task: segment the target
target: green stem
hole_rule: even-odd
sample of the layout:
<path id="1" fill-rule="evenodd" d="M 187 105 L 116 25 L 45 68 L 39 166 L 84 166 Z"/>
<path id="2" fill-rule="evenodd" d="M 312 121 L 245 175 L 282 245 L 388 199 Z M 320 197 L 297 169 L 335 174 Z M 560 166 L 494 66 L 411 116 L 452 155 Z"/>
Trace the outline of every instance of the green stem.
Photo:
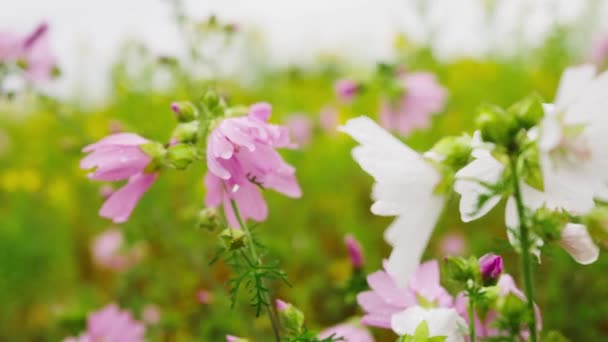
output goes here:
<path id="1" fill-rule="evenodd" d="M 527 304 L 530 317 L 528 324 L 530 336 L 530 341 L 537 342 L 536 318 L 534 304 L 534 297 L 532 277 L 529 229 L 526 225 L 525 209 L 524 207 L 520 185 L 519 176 L 517 170 L 517 157 L 513 155 L 510 159 L 511 168 L 513 180 L 514 193 L 519 221 L 519 233 L 521 248 L 521 258 L 524 283 L 524 288 L 527 300 Z"/>
<path id="2" fill-rule="evenodd" d="M 231 199 L 231 205 L 238 222 L 245 235 L 247 239 L 247 245 L 252 257 L 257 264 L 259 265 L 263 264 L 256 250 L 250 230 L 241 216 L 237 205 L 235 201 Z M 267 308 L 267 313 L 272 325 L 272 327 L 276 342 L 281 342 L 280 332 L 280 328 L 278 316 L 272 297 L 269 292 L 268 294 L 264 295 L 264 300 L 268 303 Z"/>
<path id="3" fill-rule="evenodd" d="M 469 293 L 468 308 L 469 324 L 469 328 L 470 342 L 475 342 L 476 337 L 475 324 L 475 309 L 474 296 L 470 291 Z"/>

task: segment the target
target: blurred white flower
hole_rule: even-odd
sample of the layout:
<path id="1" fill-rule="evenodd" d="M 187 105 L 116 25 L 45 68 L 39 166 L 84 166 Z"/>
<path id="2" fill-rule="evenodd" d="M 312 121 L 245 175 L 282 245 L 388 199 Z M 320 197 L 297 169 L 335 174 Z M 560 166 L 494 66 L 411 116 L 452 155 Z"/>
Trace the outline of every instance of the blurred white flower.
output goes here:
<path id="1" fill-rule="evenodd" d="M 392 316 L 391 323 L 392 330 L 399 335 L 414 335 L 417 329 L 422 322 L 426 322 L 429 333 L 429 337 L 446 337 L 445 342 L 462 342 L 466 341 L 467 329 L 467 322 L 459 315 L 457 311 L 451 308 L 442 308 L 426 309 L 419 306 L 414 306 Z"/>
<path id="2" fill-rule="evenodd" d="M 348 121 L 340 130 L 350 135 L 361 144 L 351 151 L 354 158 L 364 170 L 375 179 L 372 195 L 374 202 L 371 208 L 372 213 L 383 216 L 398 216 L 385 233 L 385 239 L 394 248 L 386 266 L 387 271 L 396 279 L 399 285 L 404 286 L 417 267 L 444 205 L 445 197 L 433 192 L 441 178 L 438 171 L 418 153 L 407 146 L 382 128 L 368 117 L 358 117 Z"/>

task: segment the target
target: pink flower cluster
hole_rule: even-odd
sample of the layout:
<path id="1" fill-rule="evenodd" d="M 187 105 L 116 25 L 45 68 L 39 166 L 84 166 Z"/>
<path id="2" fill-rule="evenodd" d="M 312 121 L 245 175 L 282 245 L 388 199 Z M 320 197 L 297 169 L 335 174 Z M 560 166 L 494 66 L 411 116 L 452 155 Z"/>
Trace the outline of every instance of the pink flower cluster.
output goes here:
<path id="1" fill-rule="evenodd" d="M 34 28 L 34 31 L 24 36 L 13 32 L 0 32 L 0 63 L 23 63 L 26 71 L 25 76 L 32 81 L 42 81 L 50 79 L 53 74 L 53 70 L 56 64 L 56 60 L 51 52 L 48 39 L 48 26 L 45 22 Z"/>
<path id="2" fill-rule="evenodd" d="M 151 161 L 151 157 L 144 153 L 140 147 L 150 141 L 138 135 L 131 133 L 117 133 L 106 137 L 96 143 L 84 147 L 82 152 L 91 153 L 80 162 L 81 169 L 95 169 L 88 176 L 89 178 L 102 181 L 114 181 L 127 180 L 127 184 L 118 190 L 109 195 L 99 212 L 100 216 L 111 219 L 116 223 L 121 223 L 127 221 L 137 203 L 157 178 L 158 174 L 146 172 L 146 168 Z"/>
<path id="3" fill-rule="evenodd" d="M 98 341 L 111 342 L 141 342 L 145 341 L 145 325 L 138 321 L 134 320 L 130 312 L 125 310 L 121 310 L 116 304 L 109 304 L 100 310 L 89 315 L 87 322 L 87 330 L 78 337 L 71 337 L 64 339 L 64 342 L 94 342 Z"/>
<path id="4" fill-rule="evenodd" d="M 301 190 L 295 177 L 295 169 L 284 161 L 275 149 L 290 146 L 289 136 L 287 128 L 267 123 L 271 113 L 271 106 L 266 103 L 259 103 L 251 106 L 248 116 L 223 119 L 211 133 L 208 139 L 207 152 L 207 161 L 208 171 L 204 180 L 207 191 L 205 203 L 208 207 L 217 207 L 223 204 L 224 210 L 229 223 L 233 227 L 238 227 L 238 223 L 230 201 L 235 201 L 243 219 L 252 219 L 260 222 L 267 217 L 268 209 L 260 189 L 272 189 L 291 197 L 301 197 Z"/>
<path id="5" fill-rule="evenodd" d="M 426 307 L 430 306 L 454 309 L 468 322 L 467 307 L 468 300 L 464 292 L 457 295 L 455 299 L 440 285 L 439 265 L 437 261 L 431 260 L 420 265 L 405 287 L 399 287 L 393 277 L 384 270 L 378 271 L 368 276 L 367 280 L 371 290 L 360 293 L 357 297 L 358 303 L 366 313 L 360 322 L 365 325 L 390 329 L 392 316 L 416 305 Z M 493 326 L 497 316 L 496 312 L 491 311 L 485 316 L 483 321 L 476 317 L 476 332 L 479 337 L 501 336 L 499 331 Z M 511 276 L 503 273 L 497 284 L 500 297 L 512 293 L 524 301 L 526 296 L 516 286 Z M 541 321 L 540 312 L 537 307 L 537 321 Z M 493 270 L 502 269 L 502 265 L 492 268 Z M 496 259 L 491 256 L 485 259 Z M 497 266 L 497 261 L 491 263 Z"/>
<path id="6" fill-rule="evenodd" d="M 426 72 L 418 72 L 412 73 L 402 72 L 398 74 L 400 84 L 404 90 L 402 96 L 395 101 L 384 99 L 381 104 L 380 113 L 380 121 L 383 127 L 405 135 L 416 129 L 427 128 L 430 124 L 430 119 L 433 113 L 439 112 L 443 109 L 447 95 L 447 90 L 438 83 L 434 74 Z"/>

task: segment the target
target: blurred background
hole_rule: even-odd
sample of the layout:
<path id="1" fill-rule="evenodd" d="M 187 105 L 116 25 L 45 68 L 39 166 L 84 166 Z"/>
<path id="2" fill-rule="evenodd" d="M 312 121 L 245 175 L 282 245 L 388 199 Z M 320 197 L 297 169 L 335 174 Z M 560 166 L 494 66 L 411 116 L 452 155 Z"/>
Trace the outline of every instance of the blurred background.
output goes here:
<path id="1" fill-rule="evenodd" d="M 301 148 L 281 153 L 295 168 L 305 196 L 295 201 L 268 191 L 270 218 L 259 226 L 259 234 L 295 285 L 276 287 L 278 296 L 299 306 L 306 314 L 309 327 L 319 329 L 356 317 L 358 308 L 347 286 L 352 273 L 343 237 L 351 232 L 364 247 L 366 273 L 376 271 L 390 250 L 381 237 L 391 219 L 372 216 L 369 211 L 372 179 L 355 164 L 349 153 L 355 143 L 335 130 L 337 124 L 364 113 L 375 119 L 385 92 L 377 78 L 379 62 L 411 70 L 432 72 L 449 94 L 443 110 L 432 117 L 431 125 L 400 137 L 421 152 L 445 135 L 472 132 L 475 109 L 484 102 L 505 106 L 535 91 L 551 101 L 563 68 L 591 61 L 605 68 L 607 59 L 595 58 L 608 34 L 608 1 L 529 0 L 335 1 L 226 0 L 218 1 L 139 0 L 73 1 L 0 1 L 0 31 L 28 33 L 42 22 L 47 22 L 50 48 L 60 71 L 57 77 L 45 81 L 9 80 L 3 85 L 11 95 L 0 99 L 0 341 L 56 341 L 84 330 L 87 314 L 114 300 L 148 323 L 149 341 L 221 341 L 228 332 L 261 340 L 270 330 L 265 319 L 254 320 L 245 299 L 231 310 L 224 282 L 230 277 L 226 265 L 208 265 L 217 248 L 216 233 L 197 228 L 196 215 L 203 206 L 205 165 L 195 165 L 185 172 L 166 172 L 142 199 L 128 222 L 117 227 L 96 214 L 106 195 L 115 188 L 90 181 L 79 167 L 82 147 L 116 131 L 132 131 L 157 141 L 167 141 L 176 122 L 169 105 L 176 100 L 195 99 L 212 86 L 231 104 L 273 103 L 273 122 L 289 125 Z M 608 337 L 608 306 L 597 304 L 608 297 L 607 259 L 603 256 L 593 265 L 581 267 L 560 249 L 546 248 L 536 277 L 538 303 L 543 312 L 543 328 L 558 330 L 573 341 L 601 341 Z M 434 233 L 427 255 L 505 253 L 508 271 L 519 277 L 506 238 L 501 208 L 481 220 L 463 225 L 454 200 Z M 366 86 L 352 102 L 341 100 L 334 90 L 335 81 L 349 77 Z M 124 257 L 118 263 L 101 260 L 95 251 L 105 238 Z M 392 333 L 375 331 L 377 341 L 394 341 Z"/>

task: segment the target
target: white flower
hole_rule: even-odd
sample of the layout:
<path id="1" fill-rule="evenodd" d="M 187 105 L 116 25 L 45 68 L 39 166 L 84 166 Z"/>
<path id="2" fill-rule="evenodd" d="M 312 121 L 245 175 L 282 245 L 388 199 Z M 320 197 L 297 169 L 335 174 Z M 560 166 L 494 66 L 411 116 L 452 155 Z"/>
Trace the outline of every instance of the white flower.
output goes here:
<path id="1" fill-rule="evenodd" d="M 396 279 L 399 285 L 404 286 L 412 273 L 416 270 L 443 207 L 445 197 L 434 193 L 435 188 L 441 179 L 439 172 L 419 154 L 404 144 L 367 117 L 358 117 L 348 121 L 340 130 L 350 135 L 361 144 L 351 151 L 354 158 L 364 170 L 375 179 L 372 195 L 374 202 L 371 208 L 373 214 L 385 216 L 398 216 L 384 234 L 386 241 L 394 248 L 386 266 L 387 271 Z"/>
<path id="2" fill-rule="evenodd" d="M 588 232 L 586 227 L 584 225 L 569 223 L 562 231 L 560 244 L 572 257 L 577 262 L 584 265 L 590 264 L 596 261 L 599 255 L 599 248 L 595 245 Z"/>
<path id="3" fill-rule="evenodd" d="M 429 333 L 429 337 L 446 337 L 445 342 L 464 342 L 467 334 L 467 325 L 465 321 L 454 309 L 448 308 L 439 308 L 425 309 L 419 306 L 414 306 L 392 316 L 391 321 L 391 327 L 394 332 L 399 335 L 413 335 L 420 324 L 425 321 L 428 327 Z"/>
<path id="4" fill-rule="evenodd" d="M 501 180 L 504 170 L 504 166 L 493 157 L 489 148 L 482 143 L 480 132 L 476 131 L 473 137 L 472 142 L 473 151 L 472 156 L 476 159 L 458 171 L 455 176 L 456 180 L 454 186 L 454 190 L 461 195 L 459 206 L 461 215 L 462 222 L 469 222 L 477 219 L 488 213 L 501 199 L 501 194 L 495 194 L 487 187 L 495 185 Z M 480 206 L 480 198 L 483 196 L 487 197 L 486 201 Z"/>

